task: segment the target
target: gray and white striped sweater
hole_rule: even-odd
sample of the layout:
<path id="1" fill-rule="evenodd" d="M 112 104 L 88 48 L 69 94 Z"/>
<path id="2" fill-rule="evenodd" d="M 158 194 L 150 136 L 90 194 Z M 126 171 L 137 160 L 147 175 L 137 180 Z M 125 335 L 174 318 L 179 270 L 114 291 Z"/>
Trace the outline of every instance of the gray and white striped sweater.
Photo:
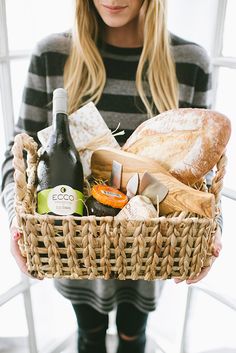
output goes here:
<path id="1" fill-rule="evenodd" d="M 26 83 L 23 94 L 22 102 L 19 119 L 15 129 L 16 134 L 24 131 L 35 138 L 38 131 L 51 124 L 52 117 L 50 104 L 53 90 L 59 87 L 63 87 L 63 72 L 65 63 L 68 56 L 71 44 L 71 33 L 52 34 L 39 42 L 32 55 Z M 98 46 L 104 61 L 107 79 L 103 94 L 97 106 L 109 128 L 115 129 L 120 121 L 120 128 L 126 132 L 125 137 L 117 136 L 118 141 L 121 145 L 131 135 L 135 128 L 147 118 L 144 105 L 138 95 L 135 86 L 135 75 L 142 48 L 124 48 L 116 47 L 100 42 Z M 118 281 L 114 280 L 106 281 L 101 280 L 89 281 L 58 280 L 55 285 L 63 295 L 75 303 L 85 303 L 91 305 L 101 312 L 109 312 L 117 302 L 133 302 L 141 311 L 148 312 L 155 309 L 155 282 L 139 281 Z M 177 77 L 179 84 L 180 100 L 179 107 L 195 107 L 208 108 L 210 104 L 211 74 L 208 56 L 203 48 L 196 44 L 188 42 L 171 34 L 171 46 L 176 66 Z M 13 201 L 13 177 L 11 147 L 13 142 L 11 141 L 5 155 L 5 160 L 2 167 L 2 182 L 3 200 L 11 221 L 14 214 Z"/>

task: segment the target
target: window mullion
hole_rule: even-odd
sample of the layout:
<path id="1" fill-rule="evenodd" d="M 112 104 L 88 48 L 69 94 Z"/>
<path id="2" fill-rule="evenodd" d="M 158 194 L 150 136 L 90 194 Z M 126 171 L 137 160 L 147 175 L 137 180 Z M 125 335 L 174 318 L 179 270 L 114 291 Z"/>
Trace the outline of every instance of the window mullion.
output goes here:
<path id="1" fill-rule="evenodd" d="M 226 12 L 227 4 L 227 0 L 218 0 L 217 3 L 217 14 L 215 23 L 215 27 L 214 36 L 212 39 L 211 56 L 213 63 L 214 63 L 214 59 L 221 56 L 222 52 L 223 40 L 224 31 L 224 27 Z M 219 66 L 214 64 L 213 68 L 213 85 L 212 92 L 213 96 L 212 97 L 213 107 L 215 107 L 218 82 L 219 70 Z"/>
<path id="2" fill-rule="evenodd" d="M 236 201 L 236 191 L 230 188 L 224 187 L 222 191 L 222 195 L 225 196 L 225 197 L 230 199 Z"/>
<path id="3" fill-rule="evenodd" d="M 223 44 L 224 29 L 225 19 L 226 14 L 227 2 L 229 0 L 218 0 L 217 3 L 217 14 L 216 18 L 215 25 L 214 37 L 212 42 L 211 53 L 212 58 L 218 57 L 221 56 Z"/>
<path id="4" fill-rule="evenodd" d="M 6 143 L 9 141 L 13 134 L 14 126 L 14 114 L 12 94 L 11 80 L 10 67 L 9 57 L 8 42 L 7 28 L 6 13 L 6 9 L 5 0 L 0 0 L 0 31 L 1 35 L 0 48 L 0 56 L 5 58 L 0 63 L 0 93 L 2 105 L 2 119 L 5 135 L 5 139 Z"/>
<path id="5" fill-rule="evenodd" d="M 236 69 L 236 58 L 234 57 L 227 57 L 219 56 L 221 57 L 216 57 L 212 59 L 212 62 L 214 66 L 218 66 L 225 67 L 229 68 Z"/>
<path id="6" fill-rule="evenodd" d="M 3 62 L 9 60 L 22 59 L 27 58 L 29 57 L 31 52 L 28 50 L 23 50 L 21 51 L 17 51 L 9 52 L 9 54 L 5 55 L 1 55 L 0 53 L 0 62 Z"/>

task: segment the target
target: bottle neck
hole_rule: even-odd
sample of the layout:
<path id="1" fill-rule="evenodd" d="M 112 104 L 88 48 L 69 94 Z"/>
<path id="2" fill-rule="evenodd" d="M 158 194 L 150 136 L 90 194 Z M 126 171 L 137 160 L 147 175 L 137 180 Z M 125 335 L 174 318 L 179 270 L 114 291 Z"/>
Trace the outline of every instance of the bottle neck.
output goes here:
<path id="1" fill-rule="evenodd" d="M 70 134 L 68 118 L 67 114 L 63 113 L 56 113 L 53 118 L 53 131 L 54 141 L 59 144 L 60 143 L 67 144 L 71 139 L 71 134 Z"/>

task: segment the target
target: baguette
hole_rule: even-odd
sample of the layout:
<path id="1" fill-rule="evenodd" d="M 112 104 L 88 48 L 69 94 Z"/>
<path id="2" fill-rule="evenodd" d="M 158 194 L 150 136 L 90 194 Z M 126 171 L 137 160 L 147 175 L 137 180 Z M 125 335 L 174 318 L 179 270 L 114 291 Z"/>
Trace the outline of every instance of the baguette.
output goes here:
<path id="1" fill-rule="evenodd" d="M 230 120 L 222 114 L 212 110 L 193 108 L 183 108 L 166 111 L 142 123 L 133 133 L 121 149 L 141 156 L 156 160 L 177 179 L 188 185 L 194 184 L 207 174 L 216 164 L 224 152 L 230 137 L 231 131 L 231 127 Z"/>

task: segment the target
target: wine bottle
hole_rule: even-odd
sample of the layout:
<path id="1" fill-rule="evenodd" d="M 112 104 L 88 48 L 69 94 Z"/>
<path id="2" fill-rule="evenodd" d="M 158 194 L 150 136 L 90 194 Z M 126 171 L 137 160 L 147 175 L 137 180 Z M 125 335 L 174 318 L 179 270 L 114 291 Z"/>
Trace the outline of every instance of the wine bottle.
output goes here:
<path id="1" fill-rule="evenodd" d="M 67 111 L 67 91 L 61 88 L 59 88 L 53 91 L 53 125 L 52 132 L 50 136 L 48 144 L 40 156 L 37 171 L 38 184 L 37 193 L 37 212 L 41 214 L 68 215 L 83 216 L 83 180 L 84 182 L 83 169 L 79 154 L 74 145 L 70 132 Z"/>

